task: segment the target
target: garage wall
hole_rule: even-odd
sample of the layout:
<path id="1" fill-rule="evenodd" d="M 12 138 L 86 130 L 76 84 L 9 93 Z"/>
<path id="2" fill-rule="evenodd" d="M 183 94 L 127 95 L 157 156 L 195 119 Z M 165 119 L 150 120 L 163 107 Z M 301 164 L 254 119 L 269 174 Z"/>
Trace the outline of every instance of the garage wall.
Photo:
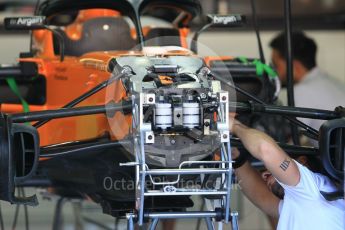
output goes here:
<path id="1" fill-rule="evenodd" d="M 16 63 L 16 59 L 19 57 L 19 53 L 21 52 L 25 52 L 29 51 L 30 40 L 28 35 L 0 35 L 0 64 L 11 64 Z"/>

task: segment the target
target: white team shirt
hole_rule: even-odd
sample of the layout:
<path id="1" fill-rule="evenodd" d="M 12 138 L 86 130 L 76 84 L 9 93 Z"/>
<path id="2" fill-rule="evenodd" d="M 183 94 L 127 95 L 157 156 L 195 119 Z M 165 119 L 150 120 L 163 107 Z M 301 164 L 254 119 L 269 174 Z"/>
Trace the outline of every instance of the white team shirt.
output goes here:
<path id="1" fill-rule="evenodd" d="M 295 161 L 300 171 L 300 182 L 295 186 L 288 186 L 279 182 L 283 187 L 285 192 L 284 199 L 280 201 L 279 208 L 279 220 L 277 230 L 345 230 L 345 199 L 339 199 L 335 201 L 327 201 L 319 191 L 332 192 L 336 191 L 336 188 L 329 178 L 321 174 L 311 172 L 309 169 Z"/>
<path id="2" fill-rule="evenodd" d="M 345 84 L 336 80 L 323 71 L 316 67 L 315 67 L 306 75 L 302 81 L 295 85 L 294 89 L 295 103 L 295 107 L 303 107 L 321 109 L 330 110 L 334 110 L 337 106 L 341 106 L 345 107 Z M 309 119 L 303 118 L 302 121 L 314 128 L 318 130 L 324 121 L 322 120 Z"/>
<path id="3" fill-rule="evenodd" d="M 337 106 L 341 106 L 345 107 L 345 84 L 341 82 L 330 76 L 326 73 L 317 67 L 312 68 L 300 82 L 294 85 L 295 107 L 302 107 L 320 109 L 330 110 L 334 110 Z M 303 118 L 298 119 L 309 125 L 318 131 L 324 120 L 319 120 Z M 282 90 L 279 99 L 284 103 L 282 104 L 287 105 L 287 95 L 286 90 Z"/>

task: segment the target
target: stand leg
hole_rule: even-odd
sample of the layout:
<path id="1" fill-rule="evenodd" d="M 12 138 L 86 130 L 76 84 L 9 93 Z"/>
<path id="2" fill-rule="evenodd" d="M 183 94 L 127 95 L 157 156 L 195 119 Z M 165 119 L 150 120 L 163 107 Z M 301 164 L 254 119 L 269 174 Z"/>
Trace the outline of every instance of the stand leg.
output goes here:
<path id="1" fill-rule="evenodd" d="M 57 202 L 55 209 L 53 224 L 52 230 L 62 230 L 63 228 L 63 215 L 62 210 L 63 212 L 63 206 L 65 202 L 65 198 L 61 197 Z"/>
<path id="2" fill-rule="evenodd" d="M 159 220 L 160 219 L 156 218 L 152 220 L 152 222 L 149 227 L 149 230 L 155 230 L 159 221 Z"/>
<path id="3" fill-rule="evenodd" d="M 127 230 L 134 230 L 134 227 L 133 214 L 128 214 L 127 217 L 128 220 L 127 225 Z"/>
<path id="4" fill-rule="evenodd" d="M 232 229 L 235 230 L 239 230 L 238 221 L 238 212 L 233 212 L 231 213 L 232 221 Z"/>
<path id="5" fill-rule="evenodd" d="M 215 230 L 215 227 L 214 226 L 211 218 L 205 218 L 206 224 L 208 230 Z"/>

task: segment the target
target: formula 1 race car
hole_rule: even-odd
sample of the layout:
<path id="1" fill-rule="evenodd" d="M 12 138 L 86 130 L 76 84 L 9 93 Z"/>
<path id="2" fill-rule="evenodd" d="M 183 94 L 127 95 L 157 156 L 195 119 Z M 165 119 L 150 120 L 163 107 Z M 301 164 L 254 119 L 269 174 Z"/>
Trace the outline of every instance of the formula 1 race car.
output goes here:
<path id="1" fill-rule="evenodd" d="M 197 0 L 47 0 L 40 3 L 34 17 L 7 18 L 4 25 L 10 30 L 32 30 L 31 52 L 21 54 L 18 65 L 0 67 L 0 199 L 15 204 L 38 205 L 36 197 L 15 197 L 15 190 L 19 187 L 47 187 L 54 193 L 64 197 L 79 197 L 92 200 L 102 206 L 103 212 L 116 217 L 127 217 L 130 230 L 136 222 L 140 225 L 152 219 L 152 230 L 160 218 L 204 218 L 208 224 L 208 228 L 212 230 L 212 221 L 232 223 L 233 229 L 237 229 L 237 215 L 230 208 L 232 177 L 231 146 L 241 147 L 239 140 L 231 136 L 229 124 L 229 112 L 236 112 L 248 120 L 259 113 L 286 117 L 292 124 L 305 128 L 311 138 L 319 139 L 323 160 L 328 173 L 339 181 L 343 181 L 345 121 L 343 108 L 331 111 L 271 105 L 279 90 L 279 82 L 272 69 L 261 62 L 232 57 L 198 56 L 198 34 L 189 42 L 189 23 L 201 13 L 201 6 Z M 211 26 L 234 27 L 245 23 L 244 17 L 237 15 L 208 15 L 209 23 L 204 29 Z M 318 149 L 279 143 L 287 152 L 293 154 L 320 154 Z M 303 117 L 328 120 L 319 133 L 294 117 Z M 193 204 L 190 196 L 201 196 L 209 202 L 208 211 L 187 211 Z M 258 74 L 258 66 L 265 70 Z"/>

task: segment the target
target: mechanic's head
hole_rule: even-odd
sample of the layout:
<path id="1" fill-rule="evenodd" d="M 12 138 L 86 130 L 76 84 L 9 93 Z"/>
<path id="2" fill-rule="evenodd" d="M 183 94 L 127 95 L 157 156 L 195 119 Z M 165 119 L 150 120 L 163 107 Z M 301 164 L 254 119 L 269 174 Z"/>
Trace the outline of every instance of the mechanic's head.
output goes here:
<path id="1" fill-rule="evenodd" d="M 267 186 L 270 191 L 279 198 L 282 199 L 283 199 L 284 195 L 284 190 L 283 188 L 272 175 L 268 170 L 266 170 L 262 172 L 261 175 Z"/>
<path id="2" fill-rule="evenodd" d="M 292 45 L 293 59 L 293 66 L 294 82 L 296 83 L 303 79 L 303 78 L 310 70 L 316 66 L 316 60 L 317 46 L 314 40 L 308 37 L 302 32 L 293 32 L 292 35 L 293 47 Z M 281 33 L 270 42 L 270 46 L 272 49 L 272 61 L 283 85 L 286 85 L 286 78 L 287 74 L 286 67 L 286 41 L 284 33 Z"/>
<path id="3" fill-rule="evenodd" d="M 308 156 L 302 155 L 304 156 L 299 156 L 295 158 L 295 160 L 306 167 L 310 170 L 315 173 L 324 173 L 323 168 L 321 161 L 318 157 L 312 156 Z M 275 194 L 278 198 L 283 199 L 284 195 L 284 190 L 283 188 L 276 180 L 268 170 L 266 170 L 261 174 L 263 179 L 266 183 L 270 191 Z"/>

